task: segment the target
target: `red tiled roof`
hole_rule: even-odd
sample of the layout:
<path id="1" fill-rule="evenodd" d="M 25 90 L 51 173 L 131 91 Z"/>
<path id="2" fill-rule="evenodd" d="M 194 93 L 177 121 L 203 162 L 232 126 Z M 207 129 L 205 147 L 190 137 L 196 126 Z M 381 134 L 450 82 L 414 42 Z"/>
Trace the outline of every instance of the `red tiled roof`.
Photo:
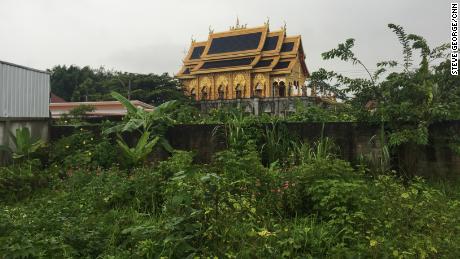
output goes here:
<path id="1" fill-rule="evenodd" d="M 65 103 L 66 101 L 62 98 L 58 96 L 53 93 L 51 93 L 50 103 Z"/>

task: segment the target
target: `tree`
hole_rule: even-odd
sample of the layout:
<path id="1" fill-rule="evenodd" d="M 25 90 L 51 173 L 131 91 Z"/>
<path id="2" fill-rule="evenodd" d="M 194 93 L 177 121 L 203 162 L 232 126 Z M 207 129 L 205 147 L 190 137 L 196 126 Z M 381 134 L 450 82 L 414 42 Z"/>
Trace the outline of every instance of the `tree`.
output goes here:
<path id="1" fill-rule="evenodd" d="M 158 105 L 171 100 L 187 100 L 180 88 L 178 81 L 165 73 L 161 75 L 151 74 L 139 74 L 107 70 L 102 67 L 94 69 L 87 66 L 82 68 L 73 66 L 56 66 L 50 70 L 51 74 L 51 84 L 52 92 L 68 101 L 94 101 L 109 100 L 112 98 L 111 91 L 115 91 L 127 95 L 128 91 L 128 82 L 131 82 L 131 99 L 136 99 L 154 105 Z"/>
<path id="2" fill-rule="evenodd" d="M 447 43 L 431 49 L 425 39 L 421 36 L 413 34 L 407 34 L 401 26 L 390 24 L 388 26 L 396 35 L 402 47 L 403 61 L 401 65 L 394 61 L 384 61 L 377 64 L 377 71 L 373 74 L 353 52 L 354 40 L 350 38 L 336 48 L 322 54 L 324 59 L 340 58 L 342 60 L 351 62 L 355 65 L 361 65 L 367 72 L 368 78 L 350 78 L 334 72 L 319 71 L 319 80 L 334 80 L 339 83 L 338 87 L 353 97 L 348 101 L 358 112 L 360 120 L 380 122 L 385 123 L 388 135 L 388 143 L 396 149 L 405 149 L 404 154 L 414 154 L 418 145 L 428 144 L 428 127 L 435 121 L 460 118 L 459 106 L 460 97 L 459 80 L 450 75 L 450 63 L 445 52 L 450 47 Z M 366 109 L 366 104 L 371 101 L 377 104 L 376 109 L 372 111 Z M 419 53 L 421 61 L 419 65 L 414 67 L 414 53 Z M 402 66 L 402 70 L 398 72 L 388 72 L 388 67 L 397 68 Z M 445 60 L 439 64 L 431 65 L 432 62 L 441 58 Z M 411 160 L 406 158 L 401 160 Z"/>

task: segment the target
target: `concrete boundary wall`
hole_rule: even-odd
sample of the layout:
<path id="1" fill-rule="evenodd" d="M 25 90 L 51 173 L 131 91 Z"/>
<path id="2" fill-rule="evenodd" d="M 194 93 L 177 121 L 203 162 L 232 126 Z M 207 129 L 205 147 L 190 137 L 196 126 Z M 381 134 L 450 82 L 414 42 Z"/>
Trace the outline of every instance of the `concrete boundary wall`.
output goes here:
<path id="1" fill-rule="evenodd" d="M 428 145 L 409 147 L 401 147 L 392 154 L 392 163 L 395 168 L 409 164 L 411 173 L 427 177 L 460 178 L 460 155 L 452 150 L 452 145 L 460 145 L 460 121 L 449 121 L 431 125 L 429 129 L 429 141 Z M 366 123 L 357 123 L 339 122 L 337 123 L 325 123 L 323 128 L 323 123 L 286 123 L 288 131 L 302 140 L 311 143 L 323 136 L 332 138 L 340 150 L 341 158 L 355 163 L 361 155 L 374 154 L 378 156 L 380 152 L 380 144 L 378 140 L 380 129 L 379 125 L 370 125 Z M 174 148 L 182 150 L 195 151 L 197 162 L 207 163 L 211 161 L 213 154 L 225 148 L 225 141 L 217 136 L 213 135 L 213 130 L 216 125 L 176 125 L 168 130 L 166 137 Z M 451 138 L 458 138 L 459 142 L 454 144 Z M 376 141 L 369 141 L 374 137 Z"/>
<path id="2" fill-rule="evenodd" d="M 433 124 L 429 129 L 429 144 L 410 148 L 400 147 L 393 155 L 392 161 L 394 168 L 410 161 L 415 174 L 428 177 L 460 178 L 460 155 L 452 150 L 452 145 L 457 145 L 460 149 L 460 121 L 449 121 Z M 378 155 L 380 151 L 380 142 L 370 141 L 373 136 L 378 136 L 381 128 L 377 125 L 371 125 L 364 123 L 336 122 L 338 123 L 325 123 L 323 128 L 323 123 L 285 123 L 289 132 L 304 141 L 311 143 L 323 136 L 332 138 L 339 147 L 342 158 L 353 162 L 358 160 L 359 156 L 373 153 Z M 209 163 L 215 153 L 225 149 L 226 145 L 225 140 L 221 135 L 212 133 L 217 124 L 190 124 L 188 125 L 176 125 L 168 129 L 166 136 L 172 147 L 179 150 L 193 151 L 196 155 L 195 160 L 199 163 Z M 65 126 L 52 126 L 50 132 L 52 141 L 71 134 L 80 128 Z M 101 128 L 97 126 L 83 126 L 99 135 Z M 458 144 L 451 140 L 457 138 Z"/>

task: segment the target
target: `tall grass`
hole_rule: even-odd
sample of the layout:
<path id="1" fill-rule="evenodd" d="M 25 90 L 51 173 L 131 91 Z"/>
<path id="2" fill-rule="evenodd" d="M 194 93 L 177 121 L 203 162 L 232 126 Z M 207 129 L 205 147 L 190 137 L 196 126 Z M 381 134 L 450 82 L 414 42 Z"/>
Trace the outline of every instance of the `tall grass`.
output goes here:
<path id="1" fill-rule="evenodd" d="M 261 151 L 262 157 L 264 157 L 267 163 L 270 164 L 278 161 L 283 165 L 289 164 L 292 165 L 300 165 L 309 163 L 313 161 L 331 159 L 336 157 L 338 148 L 330 137 L 324 137 L 324 122 L 320 138 L 311 145 L 307 142 L 302 142 L 295 136 L 291 135 L 284 125 L 278 121 L 274 121 L 272 124 L 265 126 L 264 139 L 265 142 L 262 146 Z"/>
<path id="2" fill-rule="evenodd" d="M 361 163 L 365 165 L 371 174 L 375 175 L 387 173 L 391 170 L 391 162 L 390 149 L 387 143 L 386 136 L 384 128 L 384 124 L 382 121 L 379 134 L 371 137 L 369 141 L 370 144 L 378 144 L 380 148 L 376 151 L 372 151 L 369 153 L 364 155 L 360 155 L 359 159 Z"/>
<path id="3" fill-rule="evenodd" d="M 226 140 L 227 148 L 236 147 L 243 143 L 246 138 L 245 126 L 247 122 L 242 112 L 236 112 L 232 111 L 224 114 L 225 118 L 223 118 L 224 124 L 216 126 L 213 130 L 212 134 L 215 136 L 221 134 L 223 134 Z"/>
<path id="4" fill-rule="evenodd" d="M 296 137 L 290 135 L 284 124 L 279 123 L 281 122 L 277 119 L 265 126 L 263 140 L 264 142 L 261 147 L 260 152 L 262 156 L 267 164 L 271 164 L 278 161 L 282 164 L 284 164 L 288 162 L 292 153 L 296 146 Z"/>
<path id="5" fill-rule="evenodd" d="M 316 141 L 311 145 L 307 143 L 303 143 L 297 144 L 294 150 L 296 158 L 297 164 L 303 165 L 304 164 L 310 163 L 314 161 L 323 160 L 327 160 L 335 158 L 337 155 L 337 147 L 331 138 L 326 137 L 322 137 Z"/>

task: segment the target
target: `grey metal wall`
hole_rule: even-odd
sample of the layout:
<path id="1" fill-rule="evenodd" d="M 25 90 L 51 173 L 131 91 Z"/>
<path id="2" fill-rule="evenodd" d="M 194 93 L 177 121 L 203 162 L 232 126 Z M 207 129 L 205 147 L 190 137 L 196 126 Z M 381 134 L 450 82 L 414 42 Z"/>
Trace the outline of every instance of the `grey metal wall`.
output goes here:
<path id="1" fill-rule="evenodd" d="M 6 62 L 0 61 L 0 118 L 49 118 L 50 73 L 17 65 Z"/>

